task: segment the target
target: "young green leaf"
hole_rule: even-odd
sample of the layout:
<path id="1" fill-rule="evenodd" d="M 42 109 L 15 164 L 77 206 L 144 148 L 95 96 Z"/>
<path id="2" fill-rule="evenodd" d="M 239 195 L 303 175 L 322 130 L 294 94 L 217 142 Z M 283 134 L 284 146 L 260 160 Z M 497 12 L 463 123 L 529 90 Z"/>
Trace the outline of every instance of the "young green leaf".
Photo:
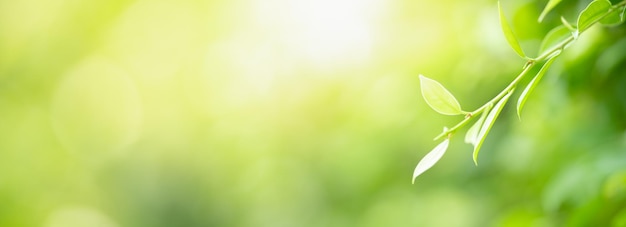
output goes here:
<path id="1" fill-rule="evenodd" d="M 539 53 L 542 53 L 552 47 L 562 42 L 568 38 L 571 34 L 568 28 L 563 25 L 561 25 L 556 27 L 549 32 L 547 34 L 543 40 L 540 46 Z"/>
<path id="2" fill-rule="evenodd" d="M 580 13 L 578 18 L 577 25 L 577 33 L 579 34 L 587 29 L 594 23 L 601 19 L 604 14 L 608 12 L 611 7 L 611 3 L 607 0 L 594 0 Z"/>
<path id="3" fill-rule="evenodd" d="M 509 25 L 505 17 L 503 12 L 499 1 L 498 0 L 499 18 L 501 25 L 501 27 L 506 39 L 509 44 L 518 55 L 523 58 L 527 58 L 523 51 L 517 39 Z"/>
<path id="4" fill-rule="evenodd" d="M 524 90 L 520 96 L 518 100 L 517 107 L 517 111 L 518 117 L 521 121 L 521 112 L 524 105 L 528 96 L 533 90 L 537 85 L 552 63 L 561 52 L 560 50 L 559 50 L 552 55 L 551 55 L 544 65 L 542 67 L 535 77 L 531 80 Z"/>
<path id="5" fill-rule="evenodd" d="M 562 1 L 560 0 L 550 0 L 544 8 L 538 19 L 538 22 L 542 22 L 543 18 L 557 5 Z"/>
<path id="6" fill-rule="evenodd" d="M 478 134 L 483 123 L 488 113 L 491 108 L 491 105 L 485 109 L 481 115 L 481 116 L 472 126 L 467 132 L 465 138 L 464 142 L 473 145 L 475 145 L 477 141 Z"/>
<path id="7" fill-rule="evenodd" d="M 440 113 L 446 115 L 453 115 L 464 114 L 459 103 L 453 95 L 438 82 L 422 75 L 419 76 L 421 83 L 421 91 L 424 98 L 427 103 L 431 108 Z"/>
<path id="8" fill-rule="evenodd" d="M 416 178 L 416 177 L 420 175 L 424 172 L 429 169 L 436 163 L 437 163 L 446 151 L 448 147 L 449 143 L 449 139 L 446 139 L 438 145 L 431 151 L 420 160 L 415 169 L 413 175 L 412 182 L 413 184 Z"/>
<path id="9" fill-rule="evenodd" d="M 477 142 L 474 146 L 473 159 L 477 166 L 477 160 L 478 154 L 483 143 L 488 133 L 492 127 L 499 114 L 513 92 L 514 88 L 506 94 L 493 108 L 489 113 L 485 120 L 477 137 Z"/>
<path id="10" fill-rule="evenodd" d="M 615 26 L 620 24 L 625 21 L 624 20 L 623 13 L 626 8 L 622 7 L 623 8 L 617 8 L 613 10 L 610 14 L 600 20 L 600 23 L 606 26 Z"/>
<path id="11" fill-rule="evenodd" d="M 577 29 L 566 20 L 562 15 L 560 18 L 563 25 L 564 26 L 570 30 L 571 32 L 575 32 Z"/>

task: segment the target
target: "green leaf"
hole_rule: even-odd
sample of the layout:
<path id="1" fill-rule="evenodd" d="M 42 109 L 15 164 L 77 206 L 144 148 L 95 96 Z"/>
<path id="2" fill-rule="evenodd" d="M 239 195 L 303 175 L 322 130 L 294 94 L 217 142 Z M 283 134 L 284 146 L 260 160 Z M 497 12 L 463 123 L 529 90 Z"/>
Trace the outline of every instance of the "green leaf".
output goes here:
<path id="1" fill-rule="evenodd" d="M 603 15 L 607 13 L 611 7 L 611 3 L 607 0 L 595 0 L 588 5 L 579 15 L 577 23 L 577 33 L 579 34 L 587 29 L 596 22 L 601 19 Z"/>
<path id="2" fill-rule="evenodd" d="M 525 58 L 526 58 L 526 56 L 523 51 L 517 39 L 509 25 L 504 15 L 499 1 L 498 0 L 499 18 L 501 24 L 502 30 L 508 43 L 520 57 Z"/>
<path id="3" fill-rule="evenodd" d="M 437 163 L 446 151 L 448 147 L 449 143 L 449 139 L 446 139 L 438 145 L 431 151 L 420 160 L 415 169 L 413 174 L 412 183 L 414 183 L 415 179 L 424 172 L 429 169 L 436 163 Z"/>
<path id="4" fill-rule="evenodd" d="M 539 22 L 543 22 L 542 21 L 547 14 L 557 5 L 562 1 L 560 0 L 550 0 L 544 8 L 538 20 Z"/>
<path id="5" fill-rule="evenodd" d="M 608 15 L 600 20 L 600 23 L 606 26 L 615 26 L 621 24 L 623 21 L 624 23 L 624 9 L 626 9 L 626 8 L 622 7 L 624 8 L 619 8 L 615 9 Z"/>
<path id="6" fill-rule="evenodd" d="M 571 36 L 570 30 L 565 26 L 563 25 L 559 25 L 561 26 L 556 27 L 549 32 L 548 33 L 543 40 L 540 46 L 539 53 L 542 53 L 552 47 L 562 42 Z"/>
<path id="7" fill-rule="evenodd" d="M 561 52 L 560 50 L 559 50 L 552 55 L 551 55 L 544 65 L 542 67 L 535 77 L 531 80 L 524 90 L 520 96 L 518 100 L 517 107 L 517 111 L 518 117 L 521 121 L 521 112 L 524 105 L 529 95 L 537 85 L 552 63 Z"/>
<path id="8" fill-rule="evenodd" d="M 576 31 L 576 27 L 575 29 L 574 26 L 569 23 L 562 15 L 561 18 L 560 18 L 563 25 L 564 26 L 569 29 L 569 30 L 573 32 Z"/>
<path id="9" fill-rule="evenodd" d="M 421 91 L 424 98 L 427 103 L 431 108 L 440 113 L 446 115 L 453 115 L 464 114 L 459 103 L 453 95 L 438 82 L 422 75 L 419 76 L 421 83 Z"/>
<path id="10" fill-rule="evenodd" d="M 497 103 L 489 113 L 485 120 L 477 137 L 477 142 L 474 147 L 473 156 L 473 160 L 477 166 L 477 160 L 478 154 L 483 143 L 488 133 L 492 127 L 499 114 L 513 92 L 513 90 L 511 90 Z"/>
<path id="11" fill-rule="evenodd" d="M 472 145 L 475 145 L 477 141 L 479 131 L 486 117 L 488 112 L 491 108 L 491 106 L 489 106 L 482 112 L 481 116 L 467 132 L 465 138 L 464 142 Z"/>

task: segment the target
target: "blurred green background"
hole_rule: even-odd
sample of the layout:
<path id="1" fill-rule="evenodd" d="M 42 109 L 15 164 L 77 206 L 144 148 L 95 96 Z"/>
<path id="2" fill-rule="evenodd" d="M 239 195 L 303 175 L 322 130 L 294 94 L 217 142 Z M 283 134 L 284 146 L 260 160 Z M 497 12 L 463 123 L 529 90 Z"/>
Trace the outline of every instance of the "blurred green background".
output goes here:
<path id="1" fill-rule="evenodd" d="M 431 140 L 445 126 L 451 126 L 463 118 L 437 115 L 421 98 L 418 75 L 423 74 L 443 83 L 459 100 L 466 111 L 477 108 L 504 88 L 520 71 L 523 63 L 507 45 L 499 26 L 496 1 L 332 0 L 247 0 L 225 1 L 187 0 L 122 0 L 100 1 L 60 0 L 0 0 L 0 226 L 40 226 L 51 227 L 96 226 L 587 226 L 626 226 L 626 37 L 626 26 L 590 29 L 558 59 L 528 101 L 520 122 L 510 102 L 495 125 L 481 150 L 479 167 L 472 164 L 471 149 L 457 134 L 441 161 L 411 184 L 411 176 L 416 163 L 438 143 Z M 528 55 L 534 56 L 543 36 L 559 23 L 560 14 L 572 22 L 589 1 L 564 0 L 541 24 L 536 21 L 547 0 L 502 1 L 503 8 Z"/>

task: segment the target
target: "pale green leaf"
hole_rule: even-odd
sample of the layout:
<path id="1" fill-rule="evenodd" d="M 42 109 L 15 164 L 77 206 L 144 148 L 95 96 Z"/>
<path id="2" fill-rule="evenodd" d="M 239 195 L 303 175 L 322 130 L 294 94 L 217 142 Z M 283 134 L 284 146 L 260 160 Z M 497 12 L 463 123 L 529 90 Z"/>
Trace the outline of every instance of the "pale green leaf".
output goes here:
<path id="1" fill-rule="evenodd" d="M 431 108 L 440 113 L 446 115 L 453 115 L 464 114 L 459 103 L 453 95 L 438 82 L 422 75 L 419 76 L 421 83 L 421 91 L 424 98 L 427 103 Z"/>
<path id="2" fill-rule="evenodd" d="M 561 52 L 559 49 L 558 51 L 553 54 L 549 58 L 539 71 L 535 77 L 531 80 L 522 93 L 519 98 L 517 104 L 517 111 L 518 117 L 521 121 L 521 112 L 524 105 L 529 95 L 537 85 L 552 63 Z"/>
<path id="3" fill-rule="evenodd" d="M 562 25 L 560 25 L 551 30 L 545 37 L 542 42 L 540 46 L 539 53 L 542 53 L 552 47 L 562 42 L 572 35 L 570 31 L 566 26 Z"/>
<path id="4" fill-rule="evenodd" d="M 540 23 L 548 13 L 562 1 L 560 0 L 549 0 L 549 1 L 545 7 L 544 8 L 538 20 Z"/>
<path id="5" fill-rule="evenodd" d="M 487 116 L 485 120 L 477 137 L 477 142 L 474 146 L 473 159 L 477 166 L 477 162 L 478 154 L 483 143 L 488 133 L 492 127 L 501 111 L 506 103 L 513 92 L 513 90 L 511 90 L 493 107 Z"/>
<path id="6" fill-rule="evenodd" d="M 501 27 L 506 39 L 509 44 L 518 55 L 523 58 L 527 58 L 523 51 L 515 35 L 509 25 L 505 17 L 503 12 L 499 1 L 498 0 L 499 18 L 501 25 Z"/>
<path id="7" fill-rule="evenodd" d="M 562 15 L 561 18 L 560 18 L 563 25 L 564 26 L 569 29 L 569 30 L 573 32 L 577 30 L 574 26 L 569 23 Z"/>
<path id="8" fill-rule="evenodd" d="M 577 29 L 578 34 L 579 34 L 587 29 L 596 22 L 601 19 L 603 15 L 607 13 L 611 7 L 611 3 L 607 0 L 595 0 L 588 5 L 579 15 L 577 23 Z"/>
<path id="9" fill-rule="evenodd" d="M 446 151 L 448 147 L 449 143 L 449 139 L 446 139 L 438 145 L 431 151 L 420 160 L 415 169 L 413 174 L 412 183 L 414 183 L 415 179 L 424 172 L 429 169 L 436 163 L 437 163 Z"/>
<path id="10" fill-rule="evenodd" d="M 477 141 L 478 134 L 483 123 L 486 117 L 489 110 L 490 110 L 491 106 L 488 106 L 484 111 L 481 115 L 481 116 L 472 126 L 467 132 L 465 138 L 464 142 L 472 145 L 475 145 Z"/>
<path id="11" fill-rule="evenodd" d="M 622 7 L 623 8 L 617 8 L 613 10 L 610 14 L 600 20 L 600 23 L 606 26 L 613 26 L 620 25 L 623 21 L 624 23 L 624 16 L 623 18 L 624 9 L 626 9 L 626 8 Z"/>

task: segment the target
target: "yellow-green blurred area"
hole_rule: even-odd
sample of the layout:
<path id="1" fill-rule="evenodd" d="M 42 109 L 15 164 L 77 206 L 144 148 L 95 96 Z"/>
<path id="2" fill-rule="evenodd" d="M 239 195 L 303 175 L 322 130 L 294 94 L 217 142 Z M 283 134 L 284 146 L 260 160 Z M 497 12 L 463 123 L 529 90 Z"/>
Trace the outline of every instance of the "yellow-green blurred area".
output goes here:
<path id="1" fill-rule="evenodd" d="M 462 143 L 464 128 L 455 136 L 441 161 L 411 184 L 411 175 L 417 162 L 438 143 L 431 138 L 461 120 L 462 116 L 441 116 L 429 108 L 420 95 L 419 73 L 439 81 L 456 96 L 465 110 L 474 110 L 501 91 L 521 70 L 523 63 L 508 46 L 500 30 L 496 1 L 334 0 L 248 0 L 226 1 L 186 0 L 123 0 L 101 1 L 61 0 L 0 0 L 0 226 L 84 227 L 173 226 L 626 226 L 626 26 L 591 28 L 559 58 L 530 97 L 519 122 L 515 113 L 515 102 L 522 88 L 511 98 L 483 146 L 478 167 L 473 164 L 470 145 Z M 502 1 L 504 12 L 527 53 L 534 57 L 544 34 L 560 23 L 560 15 L 572 22 L 589 1 L 564 1 L 539 24 L 536 20 L 547 1 Z"/>

